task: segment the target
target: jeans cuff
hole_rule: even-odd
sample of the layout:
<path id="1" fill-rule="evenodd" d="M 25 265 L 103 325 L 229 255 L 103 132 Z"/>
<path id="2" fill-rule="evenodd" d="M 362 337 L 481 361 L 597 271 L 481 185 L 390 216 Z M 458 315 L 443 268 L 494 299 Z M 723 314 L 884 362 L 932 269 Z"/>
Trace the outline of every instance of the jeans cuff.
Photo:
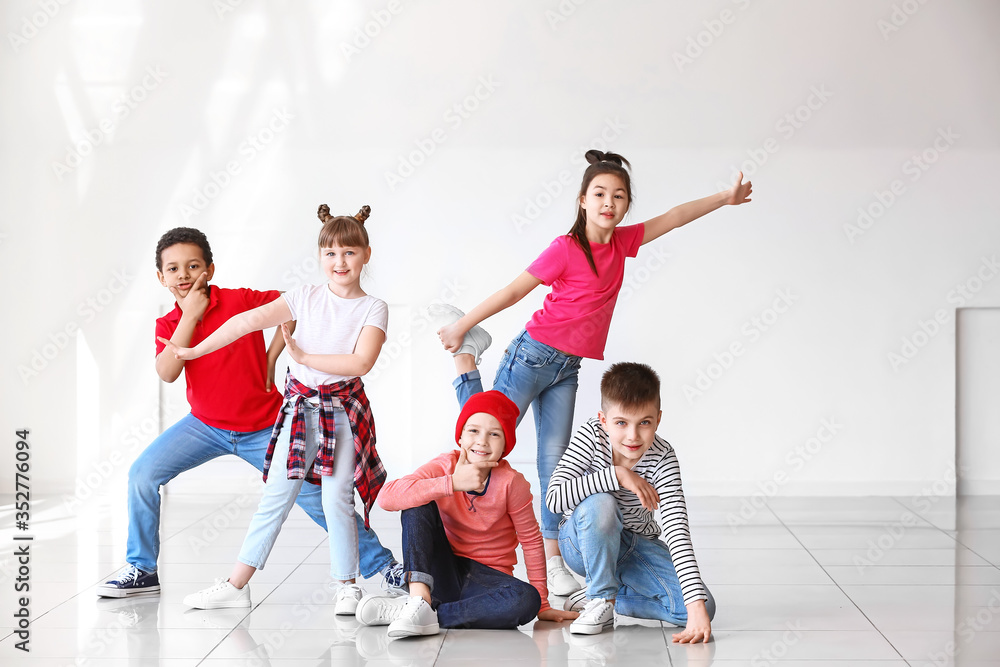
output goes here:
<path id="1" fill-rule="evenodd" d="M 408 583 L 422 583 L 428 586 L 428 587 L 433 592 L 434 584 L 434 579 L 432 575 L 426 573 L 414 571 L 408 571 L 406 574 L 406 579 Z"/>
<path id="2" fill-rule="evenodd" d="M 477 369 L 466 373 L 460 374 L 453 382 L 453 387 L 458 388 L 462 384 L 470 380 L 477 380 L 481 379 L 480 371 Z"/>
<path id="3" fill-rule="evenodd" d="M 552 530 L 541 529 L 542 537 L 545 539 L 551 539 L 558 540 L 560 536 L 560 533 L 558 529 Z"/>

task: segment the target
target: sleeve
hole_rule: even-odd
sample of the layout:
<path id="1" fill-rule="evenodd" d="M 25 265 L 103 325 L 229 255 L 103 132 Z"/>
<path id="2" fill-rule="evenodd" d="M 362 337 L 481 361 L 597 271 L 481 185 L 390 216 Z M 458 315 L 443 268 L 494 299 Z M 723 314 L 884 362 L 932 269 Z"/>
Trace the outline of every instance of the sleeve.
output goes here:
<path id="1" fill-rule="evenodd" d="M 635 258 L 641 246 L 644 233 L 645 223 L 639 223 L 639 224 L 616 228 L 615 232 L 620 238 L 624 248 L 626 257 Z"/>
<path id="2" fill-rule="evenodd" d="M 299 318 L 306 299 L 306 292 L 311 286 L 305 285 L 295 289 L 287 291 L 282 295 L 285 300 L 293 319 L 297 321 Z"/>
<path id="3" fill-rule="evenodd" d="M 240 290 L 247 310 L 253 309 L 271 302 L 278 298 L 282 294 L 277 290 L 272 290 L 260 291 L 244 288 Z"/>
<path id="4" fill-rule="evenodd" d="M 597 450 L 599 438 L 594 421 L 590 420 L 579 427 L 559 462 L 550 480 L 545 500 L 548 508 L 555 513 L 562 513 L 573 509 L 589 496 L 596 493 L 611 492 L 620 489 L 614 467 L 599 458 Z"/>
<path id="5" fill-rule="evenodd" d="M 454 492 L 451 475 L 454 468 L 454 462 L 448 453 L 437 457 L 419 467 L 414 473 L 386 483 L 380 490 L 377 501 L 380 507 L 388 511 L 399 511 L 427 504 L 432 501 L 452 495 Z"/>
<path id="6" fill-rule="evenodd" d="M 663 534 L 663 540 L 667 546 L 679 580 L 685 605 L 697 600 L 707 600 L 707 595 L 696 559 L 691 539 L 685 499 L 682 487 L 679 463 L 673 448 L 664 443 L 668 449 L 659 466 L 652 482 L 659 496 L 658 518 Z"/>
<path id="7" fill-rule="evenodd" d="M 387 334 L 388 316 L 388 308 L 386 303 L 380 299 L 375 298 L 371 308 L 369 310 L 365 320 L 362 326 L 375 326 Z"/>
<path id="8" fill-rule="evenodd" d="M 548 603 L 547 574 L 545 559 L 544 545 L 537 519 L 534 512 L 529 483 L 517 472 L 509 488 L 507 496 L 507 508 L 524 555 L 525 565 L 529 582 L 538 591 L 541 601 L 540 612 L 550 608 Z"/>
<path id="9" fill-rule="evenodd" d="M 166 346 L 158 340 L 158 336 L 169 340 L 176 329 L 176 323 L 168 320 L 166 316 L 157 319 L 155 325 L 155 333 L 154 337 L 155 349 L 155 356 L 159 355 Z"/>
<path id="10" fill-rule="evenodd" d="M 563 272 L 567 265 L 567 253 L 566 242 L 568 237 L 557 237 L 526 270 L 530 274 L 539 280 L 546 286 L 550 286 Z"/>

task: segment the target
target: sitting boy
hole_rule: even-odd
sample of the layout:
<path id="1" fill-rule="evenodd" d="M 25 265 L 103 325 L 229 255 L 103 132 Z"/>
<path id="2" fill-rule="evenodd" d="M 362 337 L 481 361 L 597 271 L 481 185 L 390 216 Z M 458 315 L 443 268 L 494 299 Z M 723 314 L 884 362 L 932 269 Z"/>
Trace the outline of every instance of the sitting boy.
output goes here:
<path id="1" fill-rule="evenodd" d="M 100 597 L 158 594 L 160 587 L 156 570 L 159 549 L 160 487 L 178 475 L 224 454 L 234 454 L 261 470 L 283 394 L 272 386 L 274 362 L 284 347 L 280 329 L 266 353 L 261 331 L 244 337 L 222 352 L 188 362 L 179 360 L 156 339 L 156 370 L 163 382 L 174 382 L 184 369 L 191 413 L 158 436 L 138 457 L 129 470 L 127 565 L 115 578 L 96 588 Z M 199 343 L 233 315 L 276 300 L 280 292 L 209 287 L 215 269 L 211 248 L 205 235 L 197 229 L 181 227 L 170 230 L 161 237 L 156 248 L 157 277 L 176 299 L 176 308 L 156 321 L 155 334 L 186 348 Z M 366 578 L 380 571 L 391 586 L 400 585 L 402 571 L 389 550 L 382 546 L 374 532 L 365 530 L 362 518 L 357 515 L 361 570 Z M 316 523 L 326 529 L 319 486 L 304 486 L 297 502 Z M 360 588 L 355 595 L 337 599 L 337 614 L 352 614 L 360 596 Z"/>
<path id="2" fill-rule="evenodd" d="M 632 617 L 656 619 L 687 628 L 671 637 L 681 643 L 708 641 L 716 602 L 701 580 L 691 541 L 679 465 L 672 446 L 655 433 L 661 418 L 659 377 L 648 365 L 633 363 L 616 363 L 607 370 L 601 380 L 601 411 L 578 429 L 553 473 L 545 501 L 550 510 L 565 514 L 560 529 L 560 549 L 569 568 L 586 577 L 586 588 L 568 598 L 564 608 L 581 610 L 579 618 L 569 627 L 573 634 L 597 634 L 614 624 L 615 612 Z"/>
<path id="3" fill-rule="evenodd" d="M 541 533 L 533 510 L 529 482 L 504 459 L 514 447 L 518 409 L 514 403 L 500 392 L 491 391 L 472 394 L 464 404 L 456 426 L 458 450 L 438 456 L 401 479 L 388 482 L 379 493 L 378 504 L 388 511 L 402 510 L 403 561 L 410 597 L 366 596 L 359 603 L 355 616 L 362 625 L 388 625 L 388 636 L 399 637 L 437 634 L 440 628 L 513 629 L 534 619 L 557 621 L 575 618 L 577 613 L 552 610 L 547 602 L 546 569 Z M 512 576 L 518 541 L 522 547 L 530 586 Z"/>

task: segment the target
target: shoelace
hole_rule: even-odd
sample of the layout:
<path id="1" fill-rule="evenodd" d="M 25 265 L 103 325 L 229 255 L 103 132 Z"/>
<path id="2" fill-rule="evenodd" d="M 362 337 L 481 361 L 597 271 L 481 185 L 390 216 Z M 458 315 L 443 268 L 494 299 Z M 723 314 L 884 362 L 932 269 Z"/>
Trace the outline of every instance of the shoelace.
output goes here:
<path id="1" fill-rule="evenodd" d="M 395 562 L 383 575 L 383 580 L 381 584 L 382 589 L 388 592 L 391 588 L 402 588 L 405 584 L 405 573 L 401 563 Z"/>
<path id="2" fill-rule="evenodd" d="M 137 581 L 141 573 L 135 566 L 130 564 L 126 570 L 117 579 L 113 580 L 115 584 L 121 585 Z"/>
<path id="3" fill-rule="evenodd" d="M 598 620 L 603 607 L 607 601 L 602 598 L 595 598 L 588 601 L 586 605 L 580 614 L 580 620 L 582 620 L 586 617 L 594 616 L 593 621 Z"/>

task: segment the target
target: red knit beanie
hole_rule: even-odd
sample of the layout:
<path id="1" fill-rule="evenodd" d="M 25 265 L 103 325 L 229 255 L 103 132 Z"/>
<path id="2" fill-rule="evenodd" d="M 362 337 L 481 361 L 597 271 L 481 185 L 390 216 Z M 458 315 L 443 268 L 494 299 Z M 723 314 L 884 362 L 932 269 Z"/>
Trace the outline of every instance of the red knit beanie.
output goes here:
<path id="1" fill-rule="evenodd" d="M 513 449 L 516 441 L 515 432 L 519 411 L 516 405 L 509 398 L 499 391 L 492 390 L 475 394 L 469 398 L 462 409 L 456 425 L 456 444 L 460 440 L 463 429 L 466 423 L 471 416 L 478 413 L 486 413 L 492 415 L 500 422 L 505 438 L 505 448 L 501 458 L 506 457 Z"/>

